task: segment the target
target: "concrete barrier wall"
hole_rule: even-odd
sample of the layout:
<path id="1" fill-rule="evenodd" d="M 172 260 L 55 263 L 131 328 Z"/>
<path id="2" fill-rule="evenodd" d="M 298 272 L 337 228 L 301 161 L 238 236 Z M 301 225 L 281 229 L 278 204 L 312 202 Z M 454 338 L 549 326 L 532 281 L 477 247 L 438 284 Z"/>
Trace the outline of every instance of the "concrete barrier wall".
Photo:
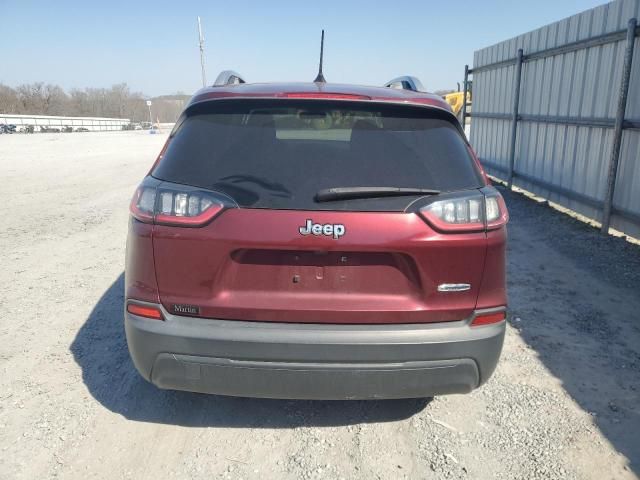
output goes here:
<path id="1" fill-rule="evenodd" d="M 80 128 L 85 128 L 90 131 L 99 131 L 122 130 L 123 126 L 130 123 L 130 119 L 114 118 L 87 117 L 43 116 L 4 114 L 0 114 L 0 124 L 11 124 L 15 125 L 19 128 L 23 126 L 34 126 L 36 132 L 40 130 L 41 126 L 61 129 L 65 127 L 72 127 L 74 131 Z"/>

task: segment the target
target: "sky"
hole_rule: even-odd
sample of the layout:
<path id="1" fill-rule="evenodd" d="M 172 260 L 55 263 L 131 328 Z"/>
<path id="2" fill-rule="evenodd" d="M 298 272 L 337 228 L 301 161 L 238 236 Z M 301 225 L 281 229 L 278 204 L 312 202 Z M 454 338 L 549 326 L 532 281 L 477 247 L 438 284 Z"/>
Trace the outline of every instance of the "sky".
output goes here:
<path id="1" fill-rule="evenodd" d="M 65 88 L 106 87 L 125 81 L 133 90 L 152 96 L 181 92 L 190 94 L 202 87 L 196 17 L 201 16 L 205 38 L 205 57 L 207 81 L 211 85 L 220 71 L 230 69 L 240 72 L 248 82 L 293 81 L 313 81 L 317 72 L 321 28 L 325 30 L 324 74 L 328 82 L 380 85 L 399 75 L 416 75 L 428 91 L 454 88 L 462 80 L 465 63 L 472 65 L 474 51 L 604 3 L 600 0 L 555 0 L 513 1 L 504 0 L 395 2 L 314 0 L 280 1 L 186 1 L 130 1 L 0 0 L 0 82 L 10 86 L 39 81 L 56 84 Z"/>

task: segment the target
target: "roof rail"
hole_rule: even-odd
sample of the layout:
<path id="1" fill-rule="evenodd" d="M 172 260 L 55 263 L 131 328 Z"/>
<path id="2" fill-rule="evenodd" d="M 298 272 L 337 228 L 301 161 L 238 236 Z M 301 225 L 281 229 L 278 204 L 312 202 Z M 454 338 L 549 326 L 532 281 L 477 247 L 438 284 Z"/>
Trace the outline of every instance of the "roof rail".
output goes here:
<path id="1" fill-rule="evenodd" d="M 418 78 L 413 76 L 401 76 L 391 80 L 383 86 L 396 89 L 408 90 L 418 92 L 424 91 L 424 87 Z"/>
<path id="2" fill-rule="evenodd" d="M 241 75 L 234 71 L 230 70 L 225 70 L 220 73 L 216 79 L 213 86 L 220 86 L 233 85 L 237 84 L 246 83 L 245 79 Z"/>

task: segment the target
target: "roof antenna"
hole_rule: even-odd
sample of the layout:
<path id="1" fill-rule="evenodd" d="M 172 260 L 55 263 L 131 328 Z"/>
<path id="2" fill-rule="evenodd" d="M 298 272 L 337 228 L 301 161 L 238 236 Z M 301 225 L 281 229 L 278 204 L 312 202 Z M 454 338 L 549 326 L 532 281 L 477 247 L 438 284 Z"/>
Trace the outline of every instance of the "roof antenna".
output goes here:
<path id="1" fill-rule="evenodd" d="M 319 71 L 317 76 L 314 81 L 316 83 L 326 83 L 325 76 L 324 78 L 322 70 L 323 64 L 323 56 L 324 34 L 324 29 L 322 30 L 321 43 L 320 58 L 319 67 Z"/>

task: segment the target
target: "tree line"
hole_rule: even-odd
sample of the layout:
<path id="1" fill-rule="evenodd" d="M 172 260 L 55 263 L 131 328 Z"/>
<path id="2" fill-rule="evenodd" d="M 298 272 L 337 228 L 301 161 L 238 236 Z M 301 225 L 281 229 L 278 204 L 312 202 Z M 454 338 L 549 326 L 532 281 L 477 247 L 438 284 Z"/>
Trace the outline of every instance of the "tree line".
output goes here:
<path id="1" fill-rule="evenodd" d="M 96 88 L 72 89 L 67 93 L 61 86 L 40 82 L 23 84 L 14 88 L 0 83 L 0 113 L 10 114 L 96 117 L 127 118 L 134 122 L 149 121 L 149 112 L 146 103 L 146 98 L 141 92 L 132 92 L 126 83 L 115 84 L 110 88 Z M 175 121 L 189 96 L 178 94 L 153 99 L 152 112 L 153 121 L 168 122 Z"/>

